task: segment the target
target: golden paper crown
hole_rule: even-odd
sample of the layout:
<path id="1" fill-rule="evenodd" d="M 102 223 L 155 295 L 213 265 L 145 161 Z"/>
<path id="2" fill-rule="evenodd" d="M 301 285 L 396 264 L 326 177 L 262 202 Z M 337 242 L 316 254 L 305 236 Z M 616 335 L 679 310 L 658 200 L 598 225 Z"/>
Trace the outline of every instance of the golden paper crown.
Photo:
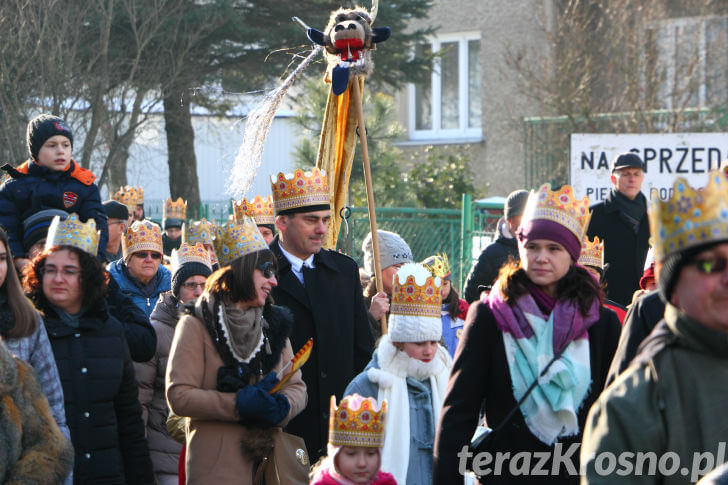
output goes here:
<path id="1" fill-rule="evenodd" d="M 446 254 L 438 253 L 437 255 L 431 256 L 424 260 L 421 264 L 427 268 L 431 272 L 433 276 L 437 276 L 441 278 L 445 278 L 451 275 L 451 269 L 448 258 Z"/>
<path id="2" fill-rule="evenodd" d="M 407 263 L 397 270 L 394 280 L 390 310 L 390 315 L 400 315 L 430 317 L 441 318 L 441 295 L 440 291 L 441 281 L 440 277 L 434 276 L 424 266 L 414 263 Z"/>
<path id="3" fill-rule="evenodd" d="M 46 240 L 45 249 L 63 245 L 75 247 L 93 256 L 97 256 L 99 240 L 99 234 L 96 230 L 96 224 L 93 218 L 89 218 L 86 223 L 81 222 L 77 214 L 71 212 L 65 220 L 61 220 L 60 216 L 54 216 L 48 230 Z"/>
<path id="4" fill-rule="evenodd" d="M 384 446 L 385 434 L 385 425 L 387 406 L 386 400 L 382 402 L 380 410 L 375 398 L 365 398 L 357 394 L 343 397 L 337 408 L 335 396 L 331 395 L 330 406 L 329 429 L 329 443 L 336 446 L 371 447 L 380 448 Z"/>
<path id="5" fill-rule="evenodd" d="M 163 220 L 170 218 L 178 219 L 182 221 L 186 220 L 186 210 L 187 202 L 180 197 L 178 197 L 176 201 L 172 201 L 171 197 L 165 201 L 165 205 L 163 209 Z"/>
<path id="6" fill-rule="evenodd" d="M 122 246 L 123 254 L 125 258 L 129 255 L 139 251 L 154 251 L 163 254 L 163 247 L 160 227 L 148 220 L 136 221 L 126 230 L 122 242 Z"/>
<path id="7" fill-rule="evenodd" d="M 710 171 L 708 183 L 704 188 L 697 190 L 690 187 L 687 181 L 681 177 L 674 182 L 672 198 L 662 202 L 657 195 L 653 197 L 649 217 L 651 232 L 654 239 L 655 261 L 662 261 L 671 253 L 710 242 L 728 239 L 728 178 L 721 170 Z"/>
<path id="8" fill-rule="evenodd" d="M 594 241 L 590 241 L 587 236 L 584 238 L 580 256 L 577 262 L 583 266 L 590 266 L 602 269 L 604 268 L 604 242 L 600 240 L 598 236 L 595 236 Z"/>
<path id="9" fill-rule="evenodd" d="M 215 225 L 203 218 L 202 220 L 196 221 L 192 221 L 187 224 L 183 224 L 182 231 L 182 243 L 193 245 L 199 243 L 206 245 L 212 245 L 215 232 Z"/>
<path id="10" fill-rule="evenodd" d="M 131 210 L 133 211 L 137 204 L 143 204 L 143 189 L 140 187 L 138 188 L 127 185 L 127 186 L 122 187 L 114 194 L 112 198 L 117 201 L 127 206 Z"/>
<path id="11" fill-rule="evenodd" d="M 303 207 L 330 204 L 330 198 L 327 180 L 325 171 L 314 167 L 311 172 L 305 172 L 300 169 L 296 169 L 293 174 L 279 173 L 271 178 L 273 206 L 276 214 L 282 211 Z"/>
<path id="12" fill-rule="evenodd" d="M 275 219 L 273 209 L 273 201 L 270 195 L 264 199 L 258 195 L 250 202 L 244 198 L 241 200 L 233 201 L 234 219 L 239 220 L 246 215 L 254 220 L 257 225 L 269 224 L 271 225 L 275 224 Z"/>
<path id="13" fill-rule="evenodd" d="M 544 184 L 536 191 L 530 193 L 522 218 L 521 226 L 527 221 L 539 219 L 553 221 L 563 226 L 573 233 L 579 241 L 583 241 L 589 221 L 591 215 L 589 211 L 589 200 L 586 195 L 581 200 L 575 199 L 572 187 L 566 184 L 557 191 L 552 191 L 549 184 Z"/>
<path id="14" fill-rule="evenodd" d="M 171 261 L 172 273 L 175 273 L 183 264 L 190 263 L 200 263 L 212 269 L 212 266 L 209 254 L 203 245 L 199 243 L 192 245 L 182 243 L 179 249 L 173 249 L 171 253 Z"/>
<path id="15" fill-rule="evenodd" d="M 221 267 L 229 265 L 236 259 L 244 255 L 269 248 L 255 223 L 251 218 L 244 216 L 242 221 L 231 221 L 222 226 L 217 229 L 214 241 L 214 246 L 219 263 Z"/>

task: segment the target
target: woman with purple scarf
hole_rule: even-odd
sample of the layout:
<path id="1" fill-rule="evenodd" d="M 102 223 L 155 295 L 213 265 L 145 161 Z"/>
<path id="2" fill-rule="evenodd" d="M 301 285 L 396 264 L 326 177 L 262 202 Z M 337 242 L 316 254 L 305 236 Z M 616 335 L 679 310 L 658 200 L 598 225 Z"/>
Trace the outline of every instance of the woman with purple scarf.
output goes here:
<path id="1" fill-rule="evenodd" d="M 620 325 L 616 314 L 601 306 L 604 296 L 597 281 L 577 262 L 589 219 L 588 198 L 574 199 L 572 187 L 566 186 L 555 192 L 546 184 L 530 195 L 517 236 L 521 261 L 504 266 L 490 294 L 471 306 L 454 360 L 435 439 L 433 484 L 460 484 L 467 469 L 473 469 L 486 483 L 579 483 L 578 447 L 588 410 L 601 391 L 619 338 Z M 487 454 L 468 458 L 467 449 L 480 417 L 493 431 L 479 450 Z"/>

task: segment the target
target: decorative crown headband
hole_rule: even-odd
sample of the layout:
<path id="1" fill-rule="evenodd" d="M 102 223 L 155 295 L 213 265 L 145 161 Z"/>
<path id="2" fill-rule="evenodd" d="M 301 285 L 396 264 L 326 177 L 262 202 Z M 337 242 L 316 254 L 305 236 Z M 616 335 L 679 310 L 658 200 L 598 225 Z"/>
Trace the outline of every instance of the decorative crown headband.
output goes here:
<path id="1" fill-rule="evenodd" d="M 365 398 L 357 394 L 343 397 L 337 408 L 335 396 L 331 396 L 330 405 L 329 430 L 329 443 L 336 446 L 371 447 L 383 448 L 385 437 L 385 423 L 387 407 L 387 401 L 383 401 L 380 410 L 375 398 Z"/>
<path id="2" fill-rule="evenodd" d="M 93 256 L 97 256 L 99 240 L 99 234 L 96 230 L 96 222 L 90 217 L 86 223 L 81 222 L 79 216 L 72 212 L 64 221 L 58 216 L 54 216 L 51 222 L 46 239 L 45 249 L 63 245 L 75 247 Z"/>
<path id="3" fill-rule="evenodd" d="M 314 167 L 309 173 L 297 168 L 292 174 L 285 174 L 281 172 L 271 178 L 273 206 L 275 213 L 302 207 L 331 204 L 327 180 L 325 171 Z"/>
<path id="4" fill-rule="evenodd" d="M 239 220 L 246 215 L 251 218 L 259 225 L 275 224 L 275 218 L 273 208 L 273 203 L 272 196 L 268 196 L 264 199 L 259 195 L 250 201 L 244 198 L 240 200 L 232 202 L 235 220 Z"/>
<path id="5" fill-rule="evenodd" d="M 241 221 L 230 221 L 218 228 L 214 243 L 216 254 L 221 267 L 229 265 L 236 259 L 250 253 L 266 249 L 269 249 L 255 222 L 250 218 L 245 215 Z"/>
<path id="6" fill-rule="evenodd" d="M 139 251 L 143 251 L 147 250 L 157 252 L 163 254 L 163 248 L 161 232 L 159 226 L 148 220 L 142 221 L 135 221 L 125 232 L 122 242 L 122 246 L 123 254 L 125 258 L 129 255 Z"/>
<path id="7" fill-rule="evenodd" d="M 390 315 L 420 316 L 437 318 L 441 318 L 441 295 L 440 291 L 441 277 L 433 276 L 424 266 L 414 263 L 407 263 L 397 270 L 394 280 L 390 310 Z"/>
<path id="8" fill-rule="evenodd" d="M 595 236 L 594 241 L 590 241 L 587 236 L 584 238 L 580 256 L 577 262 L 583 266 L 592 266 L 600 269 L 604 269 L 604 242 L 600 240 L 598 236 Z"/>
<path id="9" fill-rule="evenodd" d="M 437 276 L 443 279 L 451 275 L 451 269 L 447 255 L 443 253 L 439 253 L 429 257 L 421 263 L 432 273 L 433 276 Z"/>
<path id="10" fill-rule="evenodd" d="M 550 184 L 544 184 L 536 191 L 530 193 L 522 218 L 522 225 L 528 221 L 538 219 L 553 221 L 565 227 L 577 237 L 578 241 L 582 241 L 589 223 L 590 216 L 589 207 L 589 200 L 586 195 L 581 199 L 576 199 L 571 186 L 565 185 L 555 192 L 551 190 Z"/>
<path id="11" fill-rule="evenodd" d="M 183 264 L 190 263 L 200 263 L 212 269 L 212 266 L 209 254 L 205 247 L 200 243 L 193 245 L 183 243 L 177 251 L 177 249 L 173 249 L 170 255 L 172 272 L 175 273 Z"/>
<path id="12" fill-rule="evenodd" d="M 204 218 L 198 221 L 193 221 L 187 224 L 183 224 L 182 231 L 182 242 L 191 245 L 198 243 L 205 245 L 212 245 L 215 232 L 215 225 Z"/>
<path id="13" fill-rule="evenodd" d="M 658 196 L 653 196 L 649 217 L 651 232 L 654 239 L 655 261 L 662 261 L 669 254 L 691 247 L 715 241 L 728 240 L 728 177 L 723 171 L 715 170 L 709 173 L 708 183 L 704 188 L 696 190 L 689 185 L 686 179 L 680 177 L 673 183 L 673 196 L 667 200 L 661 201 Z"/>
<path id="14" fill-rule="evenodd" d="M 165 205 L 163 209 L 163 219 L 173 218 L 178 219 L 184 221 L 186 217 L 186 210 L 187 202 L 180 197 L 179 197 L 174 202 L 170 197 L 165 201 Z"/>
<path id="15" fill-rule="evenodd" d="M 125 205 L 131 210 L 133 211 L 137 204 L 143 204 L 143 189 L 140 187 L 138 188 L 127 185 L 128 186 L 120 187 L 119 189 L 113 196 L 112 198 Z"/>

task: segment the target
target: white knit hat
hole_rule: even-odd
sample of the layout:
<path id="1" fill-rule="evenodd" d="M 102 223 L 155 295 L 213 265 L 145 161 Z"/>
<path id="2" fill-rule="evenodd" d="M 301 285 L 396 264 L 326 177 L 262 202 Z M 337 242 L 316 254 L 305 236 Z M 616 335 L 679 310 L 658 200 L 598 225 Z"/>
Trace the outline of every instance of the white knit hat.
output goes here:
<path id="1" fill-rule="evenodd" d="M 440 290 L 441 278 L 433 276 L 427 268 L 417 263 L 407 263 L 400 268 L 395 275 L 389 319 L 389 335 L 392 342 L 400 343 L 405 342 L 415 342 L 436 341 L 440 340 L 442 333 L 441 309 L 442 307 Z"/>
<path id="2" fill-rule="evenodd" d="M 382 269 L 401 263 L 410 263 L 414 261 L 411 250 L 407 243 L 397 234 L 392 232 L 381 230 L 377 230 L 378 236 L 380 259 Z M 374 274 L 374 267 L 372 243 L 372 235 L 369 231 L 362 244 L 362 250 L 364 254 L 364 267 L 369 276 Z"/>

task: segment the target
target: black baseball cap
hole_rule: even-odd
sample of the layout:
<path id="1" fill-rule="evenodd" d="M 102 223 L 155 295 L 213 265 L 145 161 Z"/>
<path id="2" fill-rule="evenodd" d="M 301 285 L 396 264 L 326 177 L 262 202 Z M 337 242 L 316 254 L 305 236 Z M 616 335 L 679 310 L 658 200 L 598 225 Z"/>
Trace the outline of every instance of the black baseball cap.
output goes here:
<path id="1" fill-rule="evenodd" d="M 632 152 L 628 152 L 617 155 L 612 161 L 611 166 L 611 171 L 612 173 L 616 170 L 624 168 L 640 168 L 643 172 L 645 169 L 644 164 L 641 158 L 636 154 Z"/>

